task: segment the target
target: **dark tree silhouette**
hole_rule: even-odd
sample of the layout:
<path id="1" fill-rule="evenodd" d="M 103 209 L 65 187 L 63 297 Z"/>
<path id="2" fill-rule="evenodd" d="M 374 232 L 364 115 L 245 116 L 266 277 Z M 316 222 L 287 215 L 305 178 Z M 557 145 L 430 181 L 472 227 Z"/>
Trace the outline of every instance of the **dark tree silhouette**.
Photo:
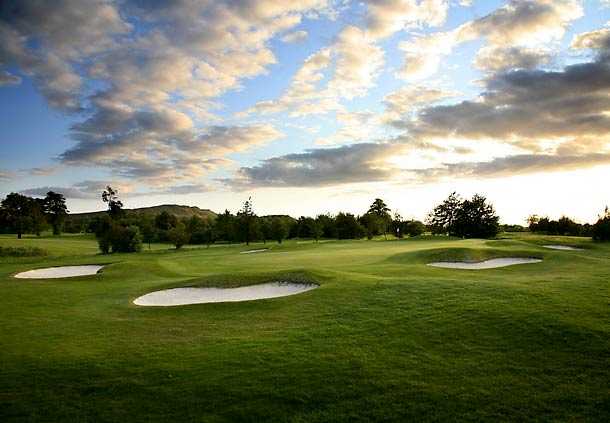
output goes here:
<path id="1" fill-rule="evenodd" d="M 254 239 L 256 234 L 256 216 L 253 211 L 251 198 L 250 196 L 246 202 L 245 200 L 241 210 L 237 214 L 239 225 L 240 232 L 244 241 L 249 245 L 250 241 Z"/>
<path id="2" fill-rule="evenodd" d="M 598 241 L 610 241 L 610 210 L 606 207 L 603 214 L 599 217 L 598 221 L 594 224 L 592 230 L 593 236 L 593 240 Z"/>
<path id="3" fill-rule="evenodd" d="M 21 239 L 22 235 L 25 230 L 26 222 L 28 221 L 33 202 L 31 198 L 18 193 L 9 193 L 2 202 L 1 206 L 7 219 L 12 225 L 17 233 L 17 238 Z"/>
<path id="4" fill-rule="evenodd" d="M 108 213 L 112 219 L 116 219 L 122 216 L 123 212 L 123 203 L 119 199 L 118 194 L 118 190 L 114 190 L 112 187 L 108 186 L 106 188 L 102 193 L 102 200 L 108 204 Z"/>
<path id="5" fill-rule="evenodd" d="M 432 228 L 433 233 L 442 233 L 467 238 L 488 238 L 496 236 L 499 231 L 499 218 L 496 214 L 492 205 L 487 203 L 485 196 L 477 194 L 470 199 L 463 200 L 454 192 L 431 212 L 428 217 L 428 223 Z"/>
<path id="6" fill-rule="evenodd" d="M 282 218 L 278 217 L 273 217 L 271 223 L 271 231 L 273 239 L 277 241 L 280 245 L 287 236 L 288 234 L 288 228 L 286 224 Z"/>
<path id="7" fill-rule="evenodd" d="M 60 235 L 64 221 L 69 211 L 67 209 L 65 197 L 60 193 L 56 193 L 52 191 L 48 191 L 44 200 L 44 211 L 47 216 L 47 218 L 52 227 L 54 235 Z"/>

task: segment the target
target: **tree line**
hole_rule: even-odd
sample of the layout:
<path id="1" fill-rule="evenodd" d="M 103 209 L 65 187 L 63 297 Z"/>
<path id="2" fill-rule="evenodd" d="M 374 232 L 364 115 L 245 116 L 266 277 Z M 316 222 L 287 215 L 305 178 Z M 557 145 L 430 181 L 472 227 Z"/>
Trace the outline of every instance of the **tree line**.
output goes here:
<path id="1" fill-rule="evenodd" d="M 282 242 L 286 239 L 303 238 L 315 240 L 326 239 L 358 239 L 392 235 L 399 238 L 418 236 L 426 232 L 465 238 L 493 238 L 502 230 L 524 230 L 548 234 L 590 236 L 599 241 L 610 239 L 610 214 L 607 209 L 595 225 L 581 225 L 566 217 L 555 221 L 535 216 L 529 218 L 527 228 L 516 225 L 502 226 L 493 206 L 484 196 L 477 194 L 470 198 L 463 198 L 454 191 L 431 211 L 424 222 L 404 219 L 397 213 L 391 214 L 391 210 L 382 199 L 376 198 L 365 213 L 359 216 L 349 213 L 341 212 L 335 215 L 321 214 L 315 217 L 302 216 L 297 219 L 286 215 L 258 216 L 255 212 L 252 199 L 248 198 L 235 214 L 227 210 L 213 218 L 194 216 L 181 219 L 166 211 L 155 215 L 127 213 L 116 190 L 109 186 L 101 193 L 101 199 L 106 206 L 106 214 L 99 216 L 67 222 L 68 212 L 63 195 L 50 191 L 45 198 L 33 198 L 17 193 L 11 193 L 0 203 L 0 233 L 16 233 L 19 238 L 25 233 L 39 234 L 50 227 L 57 236 L 64 230 L 71 232 L 87 232 L 95 234 L 102 253 L 139 251 L 144 244 L 160 242 L 173 244 L 178 249 L 187 244 L 209 245 L 216 243 Z"/>

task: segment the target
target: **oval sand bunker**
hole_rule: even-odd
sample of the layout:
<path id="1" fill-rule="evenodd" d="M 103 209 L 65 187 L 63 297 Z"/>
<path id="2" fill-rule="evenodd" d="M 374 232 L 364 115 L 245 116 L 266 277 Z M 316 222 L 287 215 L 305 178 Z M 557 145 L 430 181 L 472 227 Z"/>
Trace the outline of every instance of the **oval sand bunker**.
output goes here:
<path id="1" fill-rule="evenodd" d="M 466 269 L 477 270 L 497 268 L 521 264 L 538 263 L 543 260 L 530 258 L 497 258 L 495 259 L 491 259 L 479 262 L 441 262 L 429 263 L 428 266 L 456 269 Z"/>
<path id="2" fill-rule="evenodd" d="M 34 279 L 41 279 L 62 278 L 82 276 L 90 275 L 94 275 L 104 267 L 100 265 L 83 265 L 81 266 L 66 266 L 45 268 L 32 270 L 19 273 L 14 276 L 15 278 Z"/>
<path id="3" fill-rule="evenodd" d="M 212 288 L 194 287 L 176 288 L 153 292 L 142 296 L 134 300 L 134 304 L 142 306 L 173 306 L 194 304 L 228 302 L 237 302 L 281 297 L 293 295 L 308 291 L 317 288 L 319 285 L 309 284 L 304 284 L 285 282 L 274 282 L 263 284 L 233 288 Z"/>
<path id="4" fill-rule="evenodd" d="M 580 248 L 563 245 L 543 245 L 544 248 L 552 249 L 557 250 L 577 251 L 581 251 L 584 249 Z"/>

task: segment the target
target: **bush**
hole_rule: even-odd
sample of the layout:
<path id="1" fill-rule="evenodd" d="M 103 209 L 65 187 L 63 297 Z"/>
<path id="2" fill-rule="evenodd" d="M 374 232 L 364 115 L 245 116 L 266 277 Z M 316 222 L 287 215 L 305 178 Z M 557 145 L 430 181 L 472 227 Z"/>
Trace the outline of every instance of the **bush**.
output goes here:
<path id="1" fill-rule="evenodd" d="M 185 227 L 182 223 L 178 223 L 175 227 L 171 228 L 167 233 L 169 241 L 175 245 L 176 249 L 179 249 L 185 244 L 189 241 L 189 237 L 185 229 Z"/>
<path id="2" fill-rule="evenodd" d="M 44 256 L 48 254 L 46 250 L 36 247 L 4 247 L 0 246 L 0 257 L 23 257 Z"/>
<path id="3" fill-rule="evenodd" d="M 141 250 L 142 242 L 142 238 L 140 234 L 138 226 L 126 226 L 114 225 L 111 234 L 111 238 L 110 240 L 113 252 L 120 252 L 124 253 L 129 252 L 138 252 Z"/>
<path id="4" fill-rule="evenodd" d="M 98 238 L 98 244 L 99 248 L 102 253 L 103 254 L 107 254 L 110 252 L 111 244 L 109 237 L 109 236 L 105 235 L 107 236 L 102 236 Z"/>

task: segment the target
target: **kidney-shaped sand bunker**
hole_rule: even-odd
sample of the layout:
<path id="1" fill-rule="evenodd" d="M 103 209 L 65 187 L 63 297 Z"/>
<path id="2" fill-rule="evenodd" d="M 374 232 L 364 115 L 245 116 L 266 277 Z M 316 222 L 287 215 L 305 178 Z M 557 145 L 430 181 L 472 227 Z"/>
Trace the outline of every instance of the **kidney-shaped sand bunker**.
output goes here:
<path id="1" fill-rule="evenodd" d="M 176 288 L 152 292 L 139 297 L 133 301 L 134 304 L 142 306 L 173 306 L 194 304 L 228 302 L 235 302 L 274 298 L 293 295 L 308 291 L 317 288 L 319 285 L 287 282 L 272 282 L 256 285 L 233 288 L 183 287 L 185 288 Z"/>
<path id="2" fill-rule="evenodd" d="M 429 263 L 428 266 L 438 267 L 442 268 L 461 269 L 479 270 L 497 268 L 521 264 L 538 263 L 543 260 L 532 258 L 496 258 L 478 262 L 439 262 Z"/>
<path id="3" fill-rule="evenodd" d="M 19 273 L 14 276 L 15 278 L 32 279 L 41 279 L 64 278 L 81 276 L 94 275 L 104 267 L 100 265 L 82 265 L 78 266 L 65 266 L 55 267 L 36 269 Z"/>

